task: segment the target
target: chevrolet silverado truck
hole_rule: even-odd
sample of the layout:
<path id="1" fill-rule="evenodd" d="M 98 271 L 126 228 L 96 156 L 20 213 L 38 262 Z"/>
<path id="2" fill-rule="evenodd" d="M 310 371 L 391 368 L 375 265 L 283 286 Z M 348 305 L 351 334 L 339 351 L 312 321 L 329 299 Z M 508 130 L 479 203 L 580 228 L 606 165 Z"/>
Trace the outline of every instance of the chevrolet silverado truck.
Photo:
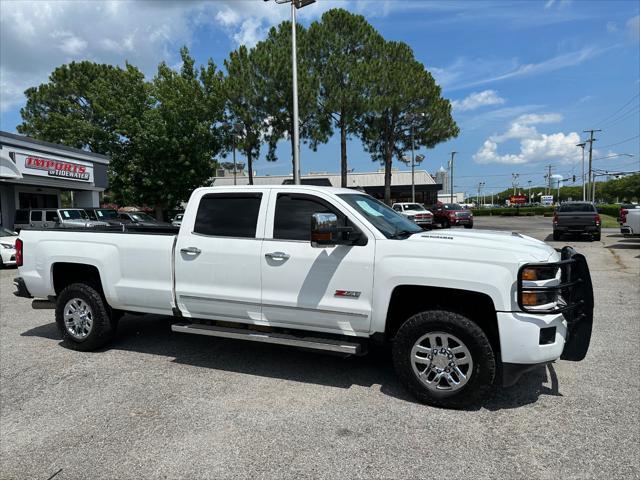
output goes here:
<path id="1" fill-rule="evenodd" d="M 622 208 L 620 214 L 620 232 L 626 236 L 640 236 L 640 208 Z"/>
<path id="2" fill-rule="evenodd" d="M 586 259 L 568 246 L 558 251 L 541 241 L 513 232 L 466 231 L 428 232 L 369 195 L 347 189 L 290 185 L 199 188 L 192 193 L 179 231 L 171 227 L 23 230 L 17 242 L 18 277 L 15 281 L 18 296 L 55 302 L 55 320 L 66 347 L 86 352 L 104 347 L 113 337 L 124 312 L 161 314 L 174 317 L 173 332 L 271 343 L 362 356 L 372 344 L 389 344 L 399 381 L 419 400 L 432 405 L 456 408 L 480 401 L 494 385 L 513 385 L 525 370 L 560 359 L 582 361 L 589 346 L 593 314 L 593 293 Z"/>

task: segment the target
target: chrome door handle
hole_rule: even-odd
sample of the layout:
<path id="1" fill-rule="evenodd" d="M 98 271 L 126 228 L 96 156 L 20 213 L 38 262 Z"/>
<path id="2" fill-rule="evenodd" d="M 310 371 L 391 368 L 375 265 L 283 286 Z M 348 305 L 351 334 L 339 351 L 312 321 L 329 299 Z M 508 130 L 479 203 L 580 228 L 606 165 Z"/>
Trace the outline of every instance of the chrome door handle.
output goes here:
<path id="1" fill-rule="evenodd" d="M 265 257 L 277 260 L 285 260 L 290 258 L 290 255 L 283 252 L 270 252 L 272 253 L 267 253 L 266 252 Z"/>
<path id="2" fill-rule="evenodd" d="M 188 247 L 184 248 L 181 248 L 181 253 L 188 255 L 193 255 L 191 256 L 199 255 L 201 252 L 201 250 L 196 247 Z"/>

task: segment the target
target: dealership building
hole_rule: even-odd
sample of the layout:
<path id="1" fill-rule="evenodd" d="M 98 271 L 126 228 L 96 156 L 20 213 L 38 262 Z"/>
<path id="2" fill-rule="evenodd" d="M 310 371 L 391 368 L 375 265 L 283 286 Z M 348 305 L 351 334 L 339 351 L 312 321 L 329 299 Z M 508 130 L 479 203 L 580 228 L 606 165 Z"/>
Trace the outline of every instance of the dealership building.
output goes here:
<path id="1" fill-rule="evenodd" d="M 348 188 L 359 189 L 381 200 L 384 196 L 384 170 L 374 172 L 348 173 L 347 180 Z M 438 201 L 438 192 L 442 188 L 426 170 L 416 170 L 414 175 L 415 193 L 416 202 L 431 206 Z M 393 168 L 391 182 L 391 197 L 393 202 L 410 202 L 412 191 L 411 171 L 400 171 Z M 329 173 L 312 173 L 301 176 L 301 184 L 340 187 L 341 183 L 341 174 Z M 254 176 L 254 185 L 284 185 L 293 183 L 291 174 L 282 176 Z M 234 185 L 234 176 L 232 171 L 220 169 L 213 181 L 213 186 L 227 186 Z M 235 184 L 240 185 L 248 185 L 248 176 L 241 170 L 236 173 Z"/>
<path id="2" fill-rule="evenodd" d="M 99 207 L 100 195 L 108 186 L 107 171 L 110 157 L 43 141 L 16 134 L 0 131 L 0 224 L 7 228 L 13 228 L 16 209 L 39 208 L 61 208 L 61 192 L 70 192 L 74 207 Z"/>

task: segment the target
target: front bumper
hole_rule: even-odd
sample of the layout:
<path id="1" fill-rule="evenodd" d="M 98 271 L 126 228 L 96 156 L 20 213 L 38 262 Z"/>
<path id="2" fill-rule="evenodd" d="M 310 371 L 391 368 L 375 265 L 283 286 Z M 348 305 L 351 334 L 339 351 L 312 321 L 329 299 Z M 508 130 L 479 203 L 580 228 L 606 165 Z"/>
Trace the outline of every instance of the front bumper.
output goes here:
<path id="1" fill-rule="evenodd" d="M 455 219 L 451 219 L 450 221 L 451 225 L 473 225 L 473 219 L 471 218 L 457 218 Z"/>
<path id="2" fill-rule="evenodd" d="M 562 314 L 539 315 L 520 312 L 498 312 L 497 316 L 500 340 L 502 362 L 514 364 L 535 364 L 546 363 L 557 359 L 562 355 L 567 335 L 567 324 Z"/>

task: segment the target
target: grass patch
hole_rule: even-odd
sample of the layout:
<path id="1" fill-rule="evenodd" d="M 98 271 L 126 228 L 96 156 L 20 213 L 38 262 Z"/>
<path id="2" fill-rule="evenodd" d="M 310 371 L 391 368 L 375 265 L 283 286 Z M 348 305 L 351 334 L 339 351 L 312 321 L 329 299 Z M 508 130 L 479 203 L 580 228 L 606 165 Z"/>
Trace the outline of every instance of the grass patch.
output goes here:
<path id="1" fill-rule="evenodd" d="M 600 213 L 601 223 L 601 227 L 604 228 L 618 228 L 619 226 L 619 222 L 618 224 L 617 218 L 610 215 Z"/>

